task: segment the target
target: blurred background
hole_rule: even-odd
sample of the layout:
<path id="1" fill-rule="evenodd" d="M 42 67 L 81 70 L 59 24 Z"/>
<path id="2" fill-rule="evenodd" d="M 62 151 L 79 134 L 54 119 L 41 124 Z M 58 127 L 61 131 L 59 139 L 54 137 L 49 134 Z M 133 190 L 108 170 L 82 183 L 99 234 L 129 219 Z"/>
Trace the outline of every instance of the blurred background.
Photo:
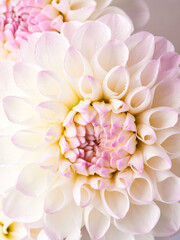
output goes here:
<path id="1" fill-rule="evenodd" d="M 180 0 L 145 0 L 150 10 L 150 18 L 148 23 L 140 30 L 145 30 L 153 33 L 154 35 L 163 36 L 172 42 L 177 52 L 180 53 Z M 180 240 L 180 233 L 175 236 L 169 239 L 172 240 Z M 162 240 L 164 240 L 163 237 Z"/>

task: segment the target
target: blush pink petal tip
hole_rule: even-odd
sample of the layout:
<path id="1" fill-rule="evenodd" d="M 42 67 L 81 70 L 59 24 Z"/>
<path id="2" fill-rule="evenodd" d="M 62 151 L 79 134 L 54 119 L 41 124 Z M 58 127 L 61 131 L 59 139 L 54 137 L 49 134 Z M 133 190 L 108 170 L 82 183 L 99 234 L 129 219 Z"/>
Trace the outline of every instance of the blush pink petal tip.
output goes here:
<path id="1" fill-rule="evenodd" d="M 1 130 L 0 144 L 2 148 L 0 155 L 0 192 L 3 196 L 3 211 L 12 221 L 24 223 L 29 229 L 29 237 L 38 240 L 60 240 L 65 238 L 69 240 L 90 239 L 106 239 L 151 240 L 155 237 L 167 237 L 176 233 L 180 227 L 179 211 L 180 190 L 180 175 L 179 170 L 180 150 L 180 125 L 179 116 L 180 80 L 177 76 L 179 69 L 179 56 L 165 39 L 156 37 L 147 32 L 139 32 L 132 35 L 132 26 L 127 17 L 116 14 L 101 16 L 98 20 L 81 23 L 75 21 L 63 23 L 61 34 L 54 32 L 47 32 L 40 34 L 32 34 L 21 50 L 22 60 L 15 63 L 7 62 L 7 67 L 0 79 L 9 79 L 9 85 L 2 87 L 2 100 L 0 106 L 2 126 L 10 126 Z M 64 0 L 58 8 L 62 7 L 64 12 L 68 10 Z M 5 63 L 0 63 L 2 70 Z"/>

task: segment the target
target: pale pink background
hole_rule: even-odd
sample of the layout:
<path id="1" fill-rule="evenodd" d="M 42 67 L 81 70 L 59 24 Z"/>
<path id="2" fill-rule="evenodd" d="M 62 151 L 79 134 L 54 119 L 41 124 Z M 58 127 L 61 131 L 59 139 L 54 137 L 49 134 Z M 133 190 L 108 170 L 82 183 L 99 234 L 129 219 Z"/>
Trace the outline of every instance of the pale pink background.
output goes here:
<path id="1" fill-rule="evenodd" d="M 180 53 L 180 0 L 145 0 L 148 5 L 150 9 L 150 15 L 151 13 L 150 19 L 148 23 L 142 30 L 145 30 L 151 32 L 155 35 L 163 36 L 170 40 L 174 45 L 177 52 Z M 169 239 L 172 240 L 180 240 L 180 232 L 179 234 Z"/>

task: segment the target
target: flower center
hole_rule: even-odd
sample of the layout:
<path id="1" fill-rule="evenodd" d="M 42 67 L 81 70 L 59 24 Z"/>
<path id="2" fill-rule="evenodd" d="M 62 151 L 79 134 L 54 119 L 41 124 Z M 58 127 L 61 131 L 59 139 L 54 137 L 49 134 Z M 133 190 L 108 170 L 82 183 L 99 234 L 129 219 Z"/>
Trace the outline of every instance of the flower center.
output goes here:
<path id="1" fill-rule="evenodd" d="M 126 112 L 118 112 L 114 110 L 111 104 L 108 104 L 95 102 L 95 103 L 89 105 L 86 110 L 82 110 L 75 107 L 76 111 L 72 110 L 64 122 L 64 134 L 60 140 L 60 145 L 61 151 L 66 159 L 68 159 L 72 164 L 74 170 L 78 173 L 87 176 L 97 174 L 103 177 L 111 177 L 113 172 L 122 171 L 127 168 L 130 157 L 135 151 L 137 142 L 136 139 L 136 133 L 135 118 L 130 114 Z"/>

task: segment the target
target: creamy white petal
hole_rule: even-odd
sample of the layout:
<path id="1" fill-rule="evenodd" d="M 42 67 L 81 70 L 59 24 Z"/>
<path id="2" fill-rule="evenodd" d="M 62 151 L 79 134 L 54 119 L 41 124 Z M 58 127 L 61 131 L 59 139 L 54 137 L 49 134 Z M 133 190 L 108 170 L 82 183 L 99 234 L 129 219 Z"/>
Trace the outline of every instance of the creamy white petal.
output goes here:
<path id="1" fill-rule="evenodd" d="M 128 163 L 128 165 L 132 168 L 133 172 L 138 173 L 142 174 L 141 173 L 143 172 L 144 168 L 144 162 L 143 155 L 140 149 L 136 149 L 136 151 L 131 157 Z"/>
<path id="2" fill-rule="evenodd" d="M 132 204 L 130 205 L 130 209 L 127 214 L 125 218 L 118 220 L 115 219 L 115 225 L 120 231 L 129 233 L 134 234 L 145 234 L 150 232 L 154 227 L 158 221 L 158 220 L 160 216 L 160 211 L 157 205 L 153 203 L 146 205 L 136 205 Z M 137 219 L 137 215 L 138 217 L 138 222 Z"/>
<path id="3" fill-rule="evenodd" d="M 150 105 L 151 99 L 151 93 L 149 89 L 150 88 L 143 87 L 139 87 L 132 90 L 127 94 L 125 98 L 125 102 L 129 108 L 129 110 L 131 113 L 135 113 L 135 114 L 143 111 Z"/>
<path id="4" fill-rule="evenodd" d="M 143 123 L 147 125 L 150 125 L 153 129 L 157 130 L 166 129 L 172 127 L 177 123 L 178 117 L 178 113 L 173 108 L 165 107 L 156 107 L 158 108 L 153 108 L 146 111 L 141 114 L 137 117 L 138 123 Z"/>
<path id="5" fill-rule="evenodd" d="M 137 136 L 140 140 L 146 144 L 150 145 L 156 142 L 157 138 L 155 131 L 149 126 L 148 126 L 144 124 L 138 124 L 137 127 Z"/>
<path id="6" fill-rule="evenodd" d="M 127 169 L 122 172 L 117 172 L 114 177 L 116 186 L 119 188 L 125 189 L 125 188 L 129 187 L 129 186 L 133 180 L 133 171 L 131 169 Z"/>
<path id="7" fill-rule="evenodd" d="M 94 199 L 95 195 L 95 191 L 88 183 L 88 178 L 83 176 L 78 176 L 75 181 L 73 188 L 73 196 L 74 200 L 78 206 L 83 207 L 85 207 L 89 205 Z"/>
<path id="8" fill-rule="evenodd" d="M 3 209 L 5 213 L 7 216 L 15 221 L 17 221 L 27 223 L 34 222 L 38 220 L 42 217 L 43 213 L 43 202 L 44 200 L 42 196 L 38 198 L 33 198 L 25 195 L 18 191 L 14 189 L 12 189 L 6 196 L 4 199 L 3 204 Z"/>
<path id="9" fill-rule="evenodd" d="M 54 145 L 50 145 L 41 155 L 39 159 L 39 164 L 41 167 L 46 169 L 51 168 L 57 165 L 58 161 L 59 161 L 60 151 L 59 146 L 55 144 Z"/>
<path id="10" fill-rule="evenodd" d="M 50 239 L 57 240 L 67 238 L 67 239 L 76 232 L 80 234 L 80 230 L 82 222 L 82 211 L 80 207 L 75 206 L 75 204 L 71 203 L 70 205 L 58 212 L 54 214 L 46 214 L 44 218 L 44 227 L 45 231 L 50 238 Z M 67 219 L 67 216 L 71 216 L 70 218 L 68 217 Z"/>
<path id="11" fill-rule="evenodd" d="M 72 194 L 71 190 L 72 186 L 72 183 L 68 182 L 68 183 L 63 184 L 55 187 L 49 191 L 49 192 L 45 198 L 44 205 L 44 211 L 48 214 L 53 214 L 58 212 L 65 208 L 71 202 L 72 198 Z"/>
<path id="12" fill-rule="evenodd" d="M 61 74 L 63 73 L 63 65 L 65 53 L 69 46 L 69 44 L 66 38 L 62 36 L 62 35 L 55 32 L 45 32 L 47 33 L 43 33 L 43 34 L 37 42 L 36 44 L 35 51 L 35 57 L 37 62 L 44 70 L 48 70 L 53 71 L 56 73 Z"/>
<path id="13" fill-rule="evenodd" d="M 152 144 L 154 145 L 143 145 L 142 151 L 143 151 L 144 160 L 147 166 L 153 169 L 154 170 L 158 171 L 162 171 L 169 170 L 170 169 L 172 164 L 171 161 L 170 157 L 168 156 L 160 145 Z"/>
<path id="14" fill-rule="evenodd" d="M 180 228 L 180 204 L 178 203 L 170 204 L 166 204 L 158 202 L 158 205 L 161 211 L 161 215 L 159 220 L 157 224 L 153 230 L 153 235 L 155 235 L 157 237 L 165 237 L 170 236 L 177 232 Z"/>
<path id="15" fill-rule="evenodd" d="M 39 104 L 36 108 L 41 118 L 50 122 L 56 123 L 58 122 L 62 122 L 65 118 L 69 110 L 67 106 L 64 104 L 57 101 L 47 101 Z"/>
<path id="16" fill-rule="evenodd" d="M 123 41 L 127 39 L 133 31 L 133 25 L 131 21 L 131 20 L 124 16 L 119 14 L 106 14 L 98 19 L 98 21 L 100 21 L 106 24 L 111 30 L 111 38 L 113 39 L 117 39 Z"/>
<path id="17" fill-rule="evenodd" d="M 104 24 L 98 21 L 94 22 L 90 22 L 86 23 L 76 31 L 76 32 L 73 36 L 72 42 L 72 46 L 76 47 L 89 61 L 91 59 L 93 55 L 98 49 L 100 47 L 107 41 L 111 38 L 111 34 L 110 30 L 107 25 Z M 87 47 L 88 45 L 88 49 Z"/>
<path id="18" fill-rule="evenodd" d="M 132 198 L 133 199 L 138 202 L 145 203 L 143 204 L 149 203 L 153 201 L 154 195 L 153 184 L 148 175 L 146 172 L 141 173 L 143 174 L 137 174 L 137 172 L 134 176 L 134 179 L 129 188 L 128 187 L 128 192 L 129 194 Z"/>
<path id="19" fill-rule="evenodd" d="M 102 209 L 98 207 L 98 208 L 91 206 L 89 206 L 85 208 L 84 217 L 85 224 L 91 238 L 94 239 L 100 239 L 106 233 L 110 226 L 110 216 L 105 214 L 105 213 Z"/>
<path id="20" fill-rule="evenodd" d="M 47 187 L 50 183 L 50 179 L 49 178 L 49 183 L 47 177 L 48 173 L 47 170 L 42 169 L 39 165 L 35 164 L 29 164 L 23 169 L 18 178 L 16 185 L 16 189 L 28 196 L 33 197 L 39 196 L 45 191 Z M 52 179 L 51 180 L 52 182 Z"/>
<path id="21" fill-rule="evenodd" d="M 92 100 L 92 101 L 101 99 L 103 95 L 102 92 L 102 90 L 100 82 L 96 80 L 96 79 L 89 75 L 86 75 L 82 77 L 79 82 L 79 90 L 84 99 L 88 99 Z"/>
<path id="22" fill-rule="evenodd" d="M 108 213 L 113 217 L 117 219 L 119 219 L 124 218 L 127 213 L 129 209 L 129 199 L 127 194 L 126 191 L 118 189 L 119 188 L 111 188 L 113 189 L 109 189 L 101 190 L 101 198 L 105 208 Z"/>
<path id="23" fill-rule="evenodd" d="M 160 201 L 164 202 L 169 204 L 172 203 L 180 201 L 180 178 L 173 174 L 174 173 L 168 172 L 158 172 L 160 173 L 156 173 L 157 184 L 157 188 L 159 195 Z"/>
<path id="24" fill-rule="evenodd" d="M 124 67 L 119 67 L 119 66 L 111 69 L 106 76 L 103 82 L 103 88 L 105 96 L 105 97 L 109 99 L 110 98 L 120 99 L 126 94 L 129 84 L 129 75 L 127 71 Z"/>

